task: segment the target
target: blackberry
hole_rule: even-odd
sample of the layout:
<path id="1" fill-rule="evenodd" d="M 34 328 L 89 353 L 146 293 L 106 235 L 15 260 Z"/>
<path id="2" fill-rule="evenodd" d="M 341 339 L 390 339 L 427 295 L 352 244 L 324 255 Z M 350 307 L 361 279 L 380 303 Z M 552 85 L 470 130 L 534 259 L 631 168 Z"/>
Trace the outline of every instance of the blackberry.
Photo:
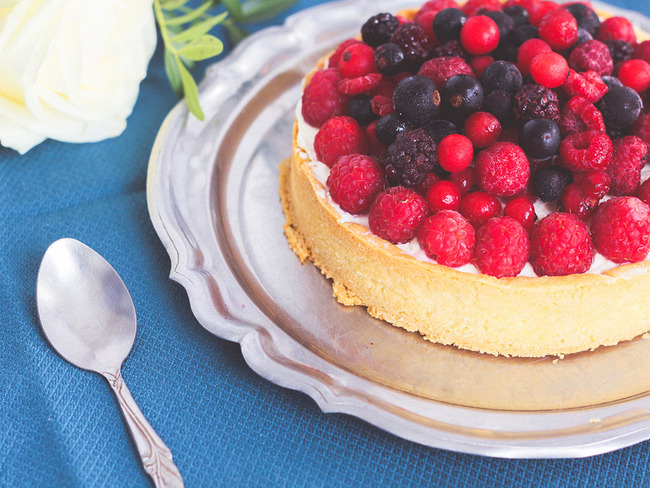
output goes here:
<path id="1" fill-rule="evenodd" d="M 518 91 L 522 88 L 522 75 L 518 68 L 513 63 L 501 60 L 490 64 L 483 71 L 481 75 L 481 83 L 486 94 L 496 90 L 502 90 L 510 93 L 514 93 Z"/>
<path id="2" fill-rule="evenodd" d="M 391 37 L 399 25 L 399 21 L 396 17 L 389 13 L 380 13 L 368 19 L 364 24 L 361 29 L 362 38 L 365 43 L 375 48 L 390 41 Z"/>
<path id="3" fill-rule="evenodd" d="M 529 15 L 527 10 L 523 6 L 519 5 L 513 5 L 515 6 L 504 7 L 503 12 L 507 15 L 513 20 L 515 28 L 524 25 L 529 24 Z"/>
<path id="4" fill-rule="evenodd" d="M 396 44 L 401 47 L 404 53 L 406 65 L 410 71 L 416 71 L 428 56 L 430 50 L 431 40 L 421 25 L 415 22 L 407 22 L 400 25 L 391 36 L 390 42 Z"/>
<path id="5" fill-rule="evenodd" d="M 609 40 L 603 41 L 607 46 L 611 56 L 614 63 L 615 64 L 619 62 L 631 59 L 634 51 L 634 47 L 628 42 L 621 40 L 613 40 Z"/>
<path id="6" fill-rule="evenodd" d="M 505 91 L 501 90 L 494 90 L 485 96 L 482 111 L 488 112 L 496 117 L 502 125 L 507 121 L 511 113 L 512 105 L 512 95 Z"/>
<path id="7" fill-rule="evenodd" d="M 573 3 L 563 7 L 567 10 L 575 17 L 579 27 L 584 29 L 591 34 L 591 36 L 595 38 L 600 27 L 600 21 L 596 12 L 587 5 L 580 3 Z"/>
<path id="8" fill-rule="evenodd" d="M 571 184 L 573 179 L 571 172 L 564 168 L 552 166 L 548 166 L 540 169 L 535 172 L 532 177 L 532 189 L 535 195 L 543 202 L 550 202 L 558 200 L 562 196 L 567 185 Z"/>
<path id="9" fill-rule="evenodd" d="M 433 170 L 437 162 L 437 145 L 424 129 L 418 128 L 397 134 L 395 140 L 382 155 L 380 162 L 386 170 L 386 174 L 394 176 L 396 183 L 408 187 L 412 187 L 424 181 L 427 173 Z"/>
<path id="10" fill-rule="evenodd" d="M 378 118 L 378 115 L 373 112 L 371 105 L 371 96 L 367 94 L 358 94 L 349 100 L 348 105 L 348 115 L 352 117 L 358 121 L 361 126 L 366 126 Z"/>
<path id="11" fill-rule="evenodd" d="M 433 20 L 433 31 L 437 39 L 443 44 L 448 41 L 460 39 L 460 31 L 467 18 L 465 14 L 458 8 L 446 8 L 439 11 L 435 16 Z"/>
<path id="12" fill-rule="evenodd" d="M 397 135 L 410 129 L 411 129 L 410 125 L 399 117 L 396 113 L 391 113 L 379 119 L 375 127 L 375 134 L 378 140 L 383 144 L 387 146 L 393 143 Z"/>
<path id="13" fill-rule="evenodd" d="M 448 135 L 455 134 L 460 134 L 461 132 L 456 125 L 449 121 L 442 119 L 436 119 L 429 122 L 422 126 L 422 127 L 433 139 L 436 144 L 439 144 L 442 139 Z"/>
<path id="14" fill-rule="evenodd" d="M 552 157 L 559 147 L 561 140 L 560 131 L 558 125 L 550 119 L 539 118 L 528 121 L 524 124 L 519 135 L 519 141 L 521 146 L 528 157 L 537 160 L 546 160 Z"/>
<path id="15" fill-rule="evenodd" d="M 446 57 L 459 57 L 467 61 L 471 56 L 465 50 L 462 46 L 460 42 L 456 40 L 451 40 L 440 46 L 434 47 L 431 51 L 430 56 L 431 58 Z"/>
<path id="16" fill-rule="evenodd" d="M 432 79 L 421 75 L 415 75 L 402 80 L 397 86 L 394 91 L 393 98 L 395 109 L 401 117 L 415 127 L 419 127 L 429 120 L 437 118 L 441 101 L 439 92 L 436 88 L 435 84 Z"/>
<path id="17" fill-rule="evenodd" d="M 453 76 L 447 80 L 441 92 L 446 118 L 459 121 L 465 119 L 468 115 L 477 111 L 481 108 L 484 100 L 484 92 L 482 87 L 478 80 L 472 76 L 465 74 L 459 74 Z"/>
<path id="18" fill-rule="evenodd" d="M 546 118 L 558 123 L 560 113 L 558 97 L 556 93 L 549 89 L 537 84 L 526 84 L 522 88 L 514 97 L 513 102 L 513 115 L 515 119 L 524 123 L 535 118 Z"/>
<path id="19" fill-rule="evenodd" d="M 388 75 L 393 75 L 402 71 L 402 66 L 404 59 L 404 52 L 399 46 L 393 43 L 386 43 L 376 47 L 374 58 L 376 66 L 381 73 Z"/>
<path id="20" fill-rule="evenodd" d="M 613 86 L 609 90 L 598 103 L 597 107 L 602 114 L 607 130 L 616 133 L 631 126 L 636 120 L 640 114 L 643 106 L 641 98 L 633 89 L 623 86 Z"/>

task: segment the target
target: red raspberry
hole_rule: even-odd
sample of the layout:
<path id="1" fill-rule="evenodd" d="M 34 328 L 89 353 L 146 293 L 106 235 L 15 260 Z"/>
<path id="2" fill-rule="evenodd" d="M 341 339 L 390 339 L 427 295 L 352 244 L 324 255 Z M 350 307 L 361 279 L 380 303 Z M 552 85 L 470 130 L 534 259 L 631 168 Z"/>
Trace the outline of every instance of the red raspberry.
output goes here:
<path id="1" fill-rule="evenodd" d="M 609 165 L 612 159 L 613 149 L 613 145 L 610 138 L 606 133 L 594 130 L 588 130 L 590 131 L 578 132 L 571 134 L 563 139 L 560 144 L 559 151 L 564 166 L 574 172 L 586 172 L 590 170 L 605 170 Z"/>
<path id="2" fill-rule="evenodd" d="M 509 217 L 491 218 L 485 225 L 478 230 L 476 241 L 476 265 L 482 273 L 500 278 L 518 276 L 528 260 L 530 248 L 530 240 L 528 234 L 519 222 Z"/>
<path id="3" fill-rule="evenodd" d="M 560 7 L 558 3 L 549 0 L 540 1 L 532 2 L 532 5 L 527 9 L 529 13 L 529 21 L 531 25 L 538 26 L 543 17 L 549 12 L 556 9 Z"/>
<path id="4" fill-rule="evenodd" d="M 472 69 L 465 60 L 459 57 L 454 57 L 444 56 L 431 59 L 423 63 L 417 74 L 431 78 L 438 88 L 442 88 L 448 79 L 457 74 L 466 74 L 471 76 L 475 76 Z"/>
<path id="5" fill-rule="evenodd" d="M 502 209 L 502 204 L 495 196 L 481 191 L 475 191 L 462 196 L 459 211 L 471 224 L 477 228 L 482 227 L 491 218 L 500 216 Z"/>
<path id="6" fill-rule="evenodd" d="M 537 55 L 548 52 L 552 52 L 552 50 L 548 43 L 541 39 L 537 38 L 527 39 L 524 43 L 522 43 L 517 53 L 517 65 L 522 75 L 527 75 L 530 71 L 530 66 L 533 60 Z"/>
<path id="7" fill-rule="evenodd" d="M 470 61 L 470 65 L 476 76 L 480 77 L 484 69 L 495 61 L 493 57 L 488 55 L 478 56 L 473 57 Z"/>
<path id="8" fill-rule="evenodd" d="M 633 45 L 636 44 L 636 35 L 632 23 L 627 19 L 623 17 L 611 17 L 601 22 L 597 37 L 599 41 L 616 40 L 620 40 L 625 41 Z"/>
<path id="9" fill-rule="evenodd" d="M 611 178 L 610 194 L 619 196 L 635 194 L 640 186 L 641 170 L 645 163 L 647 148 L 646 144 L 637 136 L 626 136 L 613 141 L 613 157 L 611 163 L 607 169 L 607 172 Z"/>
<path id="10" fill-rule="evenodd" d="M 524 196 L 520 196 L 509 201 L 504 208 L 504 215 L 512 218 L 518 221 L 523 226 L 526 231 L 530 231 L 535 223 L 536 216 L 534 206 L 530 199 Z"/>
<path id="11" fill-rule="evenodd" d="M 480 189 L 497 196 L 509 196 L 514 195 L 526 188 L 530 173 L 528 160 L 522 148 L 515 144 L 508 142 L 498 142 L 479 152 L 476 158 L 475 165 Z"/>
<path id="12" fill-rule="evenodd" d="M 606 128 L 602 114 L 593 104 L 579 96 L 570 99 L 562 108 L 558 124 L 562 136 L 566 136 L 571 134 L 593 130 L 604 132 Z"/>
<path id="13" fill-rule="evenodd" d="M 598 40 L 589 40 L 578 45 L 572 50 L 568 60 L 569 66 L 577 71 L 587 71 L 591 70 L 595 71 L 602 76 L 608 76 L 612 74 L 613 70 L 613 61 L 609 50 L 606 44 Z"/>
<path id="14" fill-rule="evenodd" d="M 362 154 L 367 152 L 367 144 L 363 130 L 354 118 L 347 116 L 341 116 L 339 117 L 334 117 L 325 122 L 317 133 L 314 140 L 314 148 L 318 159 L 331 168 L 341 156 L 351 154 L 361 153 Z"/>
<path id="15" fill-rule="evenodd" d="M 567 10 L 563 8 L 557 8 L 548 12 L 543 16 L 538 25 L 539 37 L 550 45 L 552 49 L 560 51 L 569 48 L 577 42 L 577 33 L 578 27 L 576 18 Z"/>
<path id="16" fill-rule="evenodd" d="M 591 266 L 594 256 L 594 249 L 587 225 L 573 214 L 556 212 L 550 214 L 536 223 L 531 234 L 531 242 L 530 261 L 537 275 L 542 276 L 560 276 L 586 272 Z"/>
<path id="17" fill-rule="evenodd" d="M 650 112 L 648 113 L 641 113 L 630 129 L 630 134 L 638 136 L 642 140 L 648 145 L 648 150 L 650 153 Z"/>
<path id="18" fill-rule="evenodd" d="M 534 81 L 539 84 L 548 88 L 556 88 L 563 85 L 567 79 L 569 72 L 569 68 L 566 60 L 562 55 L 555 52 L 546 52 L 537 55 L 533 60 L 530 66 L 530 73 Z"/>
<path id="19" fill-rule="evenodd" d="M 361 43 L 358 39 L 351 38 L 342 42 L 333 53 L 328 60 L 328 68 L 337 68 L 340 58 L 345 50 L 349 47 L 354 44 Z"/>
<path id="20" fill-rule="evenodd" d="M 565 212 L 574 214 L 580 219 L 585 220 L 589 218 L 598 205 L 599 199 L 585 195 L 581 187 L 580 183 L 577 182 L 567 185 L 561 198 L 560 199 L 560 208 Z"/>
<path id="21" fill-rule="evenodd" d="M 624 85 L 629 87 L 639 93 L 641 93 L 650 88 L 650 64 L 644 60 L 638 59 L 632 59 L 623 62 L 618 69 L 618 78 Z"/>
<path id="22" fill-rule="evenodd" d="M 353 78 L 345 78 L 340 80 L 337 85 L 339 91 L 347 95 L 356 95 L 362 93 L 366 93 L 377 87 L 381 83 L 383 75 L 380 73 L 370 73 L 365 75 Z"/>
<path id="23" fill-rule="evenodd" d="M 371 100 L 371 107 L 374 113 L 382 117 L 389 114 L 394 112 L 395 110 L 392 97 L 388 97 L 383 95 L 375 95 Z"/>
<path id="24" fill-rule="evenodd" d="M 495 142 L 499 137 L 502 128 L 500 123 L 495 116 L 487 112 L 475 112 L 465 119 L 465 133 L 475 147 L 479 148 L 483 148 L 488 146 Z"/>
<path id="25" fill-rule="evenodd" d="M 332 168 L 327 180 L 327 184 L 332 198 L 343 210 L 353 214 L 365 213 L 369 208 L 375 196 L 384 189 L 384 177 L 380 166 L 374 159 L 368 156 L 355 154 L 340 157 Z"/>
<path id="26" fill-rule="evenodd" d="M 467 19 L 461 29 L 460 38 L 463 48 L 469 53 L 473 55 L 479 55 L 488 54 L 496 48 L 499 42 L 500 38 L 499 30 L 496 22 L 489 17 L 482 15 L 476 15 Z"/>
<path id="27" fill-rule="evenodd" d="M 451 173 L 449 177 L 450 181 L 454 183 L 459 189 L 462 196 L 467 194 L 478 189 L 477 184 L 477 180 L 475 170 L 472 166 L 458 172 Z"/>
<path id="28" fill-rule="evenodd" d="M 562 88 L 570 97 L 579 96 L 592 103 L 599 101 L 607 92 L 608 88 L 598 73 L 593 70 L 579 73 L 570 68 L 569 74 Z"/>
<path id="29" fill-rule="evenodd" d="M 364 43 L 355 43 L 346 48 L 341 55 L 338 62 L 338 68 L 342 76 L 346 78 L 354 78 L 366 75 L 378 71 L 374 59 L 374 49 L 370 46 Z"/>
<path id="30" fill-rule="evenodd" d="M 451 210 L 443 210 L 424 220 L 417 233 L 417 239 L 421 247 L 429 258 L 436 260 L 439 264 L 451 267 L 458 267 L 469 263 L 474 255 L 475 233 L 474 229 L 468 221 L 458 212 Z"/>
<path id="31" fill-rule="evenodd" d="M 579 181 L 581 191 L 586 197 L 598 199 L 599 200 L 605 196 L 609 191 L 611 183 L 611 178 L 607 172 L 603 171 L 590 171 L 585 173 Z"/>
<path id="32" fill-rule="evenodd" d="M 634 46 L 633 57 L 637 59 L 642 59 L 649 63 L 650 63 L 650 40 L 646 40 Z"/>
<path id="33" fill-rule="evenodd" d="M 636 196 L 642 201 L 647 204 L 650 205 L 650 178 L 642 183 L 638 191 Z"/>
<path id="34" fill-rule="evenodd" d="M 451 134 L 443 138 L 438 145 L 437 152 L 438 158 L 438 162 L 443 169 L 450 172 L 457 172 L 469 167 L 473 159 L 473 146 L 471 140 L 465 136 L 458 134 Z"/>
<path id="35" fill-rule="evenodd" d="M 637 262 L 646 258 L 650 249 L 650 207 L 635 197 L 616 197 L 600 204 L 593 217 L 591 227 L 594 243 L 597 251 L 607 258 L 617 263 L 630 262 Z"/>
<path id="36" fill-rule="evenodd" d="M 500 11 L 502 8 L 501 2 L 498 0 L 469 0 L 460 7 L 463 12 L 468 17 L 473 16 L 489 11 Z"/>
<path id="37" fill-rule="evenodd" d="M 345 114 L 347 109 L 348 97 L 338 91 L 337 84 L 342 78 L 336 69 L 330 68 L 318 71 L 314 74 L 305 89 L 302 95 L 302 113 L 303 117 L 308 124 L 314 127 L 320 127 L 321 124 L 332 117 Z"/>
<path id="38" fill-rule="evenodd" d="M 455 184 L 447 180 L 440 180 L 433 183 L 426 192 L 426 198 L 433 213 L 441 210 L 458 210 L 460 203 L 461 196 L 460 191 Z"/>
<path id="39" fill-rule="evenodd" d="M 365 128 L 364 132 L 368 148 L 367 153 L 372 156 L 378 158 L 385 151 L 386 147 L 383 143 L 379 141 L 376 135 L 375 129 L 378 121 L 376 119 Z"/>
<path id="40" fill-rule="evenodd" d="M 418 227 L 426 217 L 428 212 L 428 205 L 425 199 L 413 190 L 396 185 L 380 193 L 371 204 L 369 216 L 369 228 L 374 234 L 395 244 L 408 242 L 415 234 Z"/>

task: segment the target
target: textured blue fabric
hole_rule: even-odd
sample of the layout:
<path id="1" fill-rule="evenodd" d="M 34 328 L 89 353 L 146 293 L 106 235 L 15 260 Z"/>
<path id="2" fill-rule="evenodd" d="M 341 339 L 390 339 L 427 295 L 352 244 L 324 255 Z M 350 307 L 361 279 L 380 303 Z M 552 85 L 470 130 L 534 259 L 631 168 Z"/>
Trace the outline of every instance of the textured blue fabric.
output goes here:
<path id="1" fill-rule="evenodd" d="M 144 196 L 148 155 L 161 121 L 177 101 L 166 83 L 161 50 L 157 51 L 124 135 L 101 143 L 76 145 L 48 141 L 21 157 L 11 150 L 0 150 L 0 365 L 3 377 L 0 386 L 0 486 L 113 487 L 149 486 L 107 383 L 99 376 L 70 366 L 49 348 L 40 329 L 34 303 L 35 279 L 42 254 L 54 239 L 74 236 L 97 250 L 116 268 L 132 293 L 140 324 L 133 349 L 122 372 L 139 406 L 172 451 L 188 487 L 219 486 L 459 486 L 464 487 L 514 485 L 529 487 L 576 486 L 647 486 L 650 482 L 650 443 L 646 442 L 617 452 L 580 460 L 503 460 L 460 454 L 424 447 L 395 437 L 345 414 L 323 414 L 308 396 L 279 387 L 255 375 L 243 361 L 238 345 L 211 336 L 193 318 L 184 289 L 168 279 L 169 259 L 150 223 Z M 614 0 L 617 5 L 649 12 L 648 1 Z M 287 14 L 314 5 L 319 0 L 301 0 Z"/>

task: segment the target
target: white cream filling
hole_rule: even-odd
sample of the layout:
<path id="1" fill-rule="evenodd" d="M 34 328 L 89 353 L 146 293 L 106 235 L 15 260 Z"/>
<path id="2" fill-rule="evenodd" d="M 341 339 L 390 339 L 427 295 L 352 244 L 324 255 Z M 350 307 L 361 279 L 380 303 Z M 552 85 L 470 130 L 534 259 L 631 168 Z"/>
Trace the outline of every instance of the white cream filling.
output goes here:
<path id="1" fill-rule="evenodd" d="M 327 189 L 326 183 L 330 172 L 330 168 L 318 160 L 314 148 L 314 142 L 318 129 L 311 126 L 302 117 L 301 102 L 299 101 L 296 108 L 296 118 L 298 126 L 297 139 L 298 145 L 310 161 L 310 166 L 316 179 Z M 341 216 L 340 221 L 344 223 L 349 222 L 359 224 L 365 227 L 370 234 L 367 215 L 354 215 L 345 211 L 331 199 L 329 192 L 325 190 L 320 196 L 326 199 L 337 211 Z M 415 238 L 408 242 L 396 245 L 405 253 L 423 262 L 437 263 L 426 255 Z M 601 274 L 620 265 L 596 253 L 592 264 L 587 273 Z M 556 210 L 555 205 L 538 201 L 534 204 L 536 216 L 540 219 Z M 538 277 L 529 261 L 528 261 L 518 276 Z M 469 273 L 479 274 L 480 272 L 474 264 L 469 263 L 460 267 L 454 268 L 458 271 Z M 650 177 L 650 164 L 646 164 L 641 173 L 642 182 Z"/>

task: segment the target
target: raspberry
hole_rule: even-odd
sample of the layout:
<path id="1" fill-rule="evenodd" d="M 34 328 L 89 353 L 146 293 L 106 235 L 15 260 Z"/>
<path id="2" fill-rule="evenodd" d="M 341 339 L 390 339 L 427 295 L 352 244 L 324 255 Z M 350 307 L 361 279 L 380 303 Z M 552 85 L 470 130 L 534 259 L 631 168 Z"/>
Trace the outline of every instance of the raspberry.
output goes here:
<path id="1" fill-rule="evenodd" d="M 458 212 L 451 210 L 443 210 L 424 220 L 417 233 L 417 239 L 421 247 L 429 258 L 436 260 L 439 264 L 451 267 L 457 267 L 467 264 L 474 257 L 475 232 L 470 223 Z"/>
<path id="2" fill-rule="evenodd" d="M 591 266 L 594 256 L 594 249 L 587 225 L 573 214 L 556 212 L 550 214 L 536 223 L 531 234 L 531 240 L 530 261 L 537 275 L 542 276 L 560 276 L 586 272 Z"/>
<path id="3" fill-rule="evenodd" d="M 521 45 L 517 53 L 517 65 L 523 76 L 529 74 L 531 64 L 534 58 L 538 55 L 547 52 L 552 52 L 552 50 L 548 43 L 538 38 L 534 38 L 524 41 Z"/>
<path id="4" fill-rule="evenodd" d="M 577 42 L 577 37 L 578 27 L 576 18 L 570 12 L 563 8 L 557 8 L 548 12 L 543 16 L 538 25 L 539 37 L 550 45 L 552 49 L 558 51 L 567 49 Z"/>
<path id="5" fill-rule="evenodd" d="M 365 153 L 367 150 L 367 144 L 364 133 L 357 121 L 351 117 L 347 116 L 342 116 L 338 117 L 334 117 L 325 122 L 317 133 L 314 140 L 314 148 L 318 159 L 331 168 L 336 162 L 340 156 L 358 153 Z"/>
<path id="6" fill-rule="evenodd" d="M 489 17 L 482 15 L 476 15 L 467 19 L 462 28 L 460 37 L 463 48 L 469 53 L 473 55 L 480 55 L 487 54 L 495 49 L 499 43 L 500 37 L 499 30 L 496 22 Z"/>
<path id="7" fill-rule="evenodd" d="M 637 192 L 637 198 L 638 198 L 643 202 L 650 205 L 650 179 L 648 179 L 641 184 Z"/>
<path id="8" fill-rule="evenodd" d="M 380 156 L 384 151 L 387 147 L 376 137 L 376 126 L 378 121 L 376 119 L 365 128 L 364 132 L 368 146 L 367 154 L 376 158 Z"/>
<path id="9" fill-rule="evenodd" d="M 624 61 L 620 66 L 618 70 L 618 78 L 624 85 L 634 89 L 637 93 L 641 93 L 650 88 L 650 64 L 644 60 L 638 59 L 631 59 L 633 60 Z"/>
<path id="10" fill-rule="evenodd" d="M 570 68 L 566 81 L 562 87 L 566 94 L 570 96 L 580 96 L 592 103 L 599 101 L 609 89 L 602 79 L 600 75 L 593 70 L 579 73 Z"/>
<path id="11" fill-rule="evenodd" d="M 500 136 L 502 128 L 498 119 L 491 114 L 486 112 L 476 112 L 465 119 L 465 133 L 475 147 L 479 148 L 483 148 L 488 146 L 495 142 Z"/>
<path id="12" fill-rule="evenodd" d="M 420 24 L 415 22 L 408 22 L 399 26 L 392 35 L 390 42 L 396 44 L 402 48 L 405 58 L 405 62 L 408 66 L 413 67 L 420 66 L 427 57 L 432 46 L 432 41 Z"/>
<path id="13" fill-rule="evenodd" d="M 339 91 L 347 95 L 355 95 L 368 92 L 379 86 L 382 80 L 382 73 L 370 73 L 365 75 L 353 78 L 345 78 L 340 80 L 337 85 Z"/>
<path id="14" fill-rule="evenodd" d="M 585 195 L 580 184 L 578 182 L 567 185 L 561 198 L 559 207 L 562 211 L 574 214 L 579 218 L 585 220 L 590 217 L 598 205 L 598 199 L 596 198 Z"/>
<path id="15" fill-rule="evenodd" d="M 476 265 L 482 273 L 500 278 L 518 276 L 528 260 L 530 248 L 530 240 L 528 234 L 519 222 L 509 217 L 491 218 L 485 225 L 478 230 L 476 241 Z"/>
<path id="16" fill-rule="evenodd" d="M 342 76 L 346 78 L 354 78 L 366 75 L 372 72 L 376 72 L 377 68 L 374 61 L 374 49 L 368 45 L 363 43 L 354 43 L 344 50 L 339 59 L 337 66 Z"/>
<path id="17" fill-rule="evenodd" d="M 523 226 L 526 231 L 530 231 L 535 223 L 536 216 L 534 206 L 529 198 L 523 196 L 517 197 L 507 203 L 504 209 L 504 215 L 512 218 L 518 221 Z"/>
<path id="18" fill-rule="evenodd" d="M 443 169 L 450 172 L 457 172 L 469 167 L 473 159 L 473 148 L 471 140 L 465 136 L 458 134 L 452 134 L 443 138 L 438 146 L 438 162 Z"/>
<path id="19" fill-rule="evenodd" d="M 603 171 L 589 171 L 583 175 L 579 182 L 581 191 L 585 196 L 599 200 L 605 196 L 609 191 L 611 183 L 611 178 L 607 172 Z M 611 162 L 610 167 L 611 169 Z"/>
<path id="20" fill-rule="evenodd" d="M 471 66 L 463 59 L 459 57 L 449 57 L 445 56 L 431 59 L 427 61 L 422 65 L 417 74 L 428 77 L 434 81 L 437 88 L 442 88 L 448 79 L 459 74 L 463 74 L 475 76 Z"/>
<path id="21" fill-rule="evenodd" d="M 592 219 L 591 229 L 596 250 L 609 259 L 617 263 L 642 261 L 647 256 L 650 249 L 650 207 L 635 197 L 616 197 L 600 204 Z"/>
<path id="22" fill-rule="evenodd" d="M 369 228 L 374 234 L 395 244 L 408 242 L 415 234 L 418 227 L 426 217 L 428 212 L 428 206 L 426 200 L 414 191 L 397 185 L 379 193 L 371 205 L 369 215 Z"/>
<path id="23" fill-rule="evenodd" d="M 486 224 L 488 220 L 501 214 L 502 206 L 501 202 L 493 195 L 480 191 L 475 191 L 462 196 L 459 208 L 459 211 L 474 227 L 479 228 Z"/>
<path id="24" fill-rule="evenodd" d="M 576 46 L 571 52 L 568 59 L 569 66 L 577 71 L 587 71 L 591 70 L 595 71 L 602 76 L 609 76 L 613 71 L 613 61 L 608 48 L 604 43 L 598 40 L 589 40 Z"/>
<path id="25" fill-rule="evenodd" d="M 515 119 L 524 123 L 535 118 L 547 118 L 557 122 L 559 121 L 559 101 L 557 96 L 554 91 L 537 84 L 525 84 L 522 88 L 515 96 L 513 102 L 513 115 Z"/>
<path id="26" fill-rule="evenodd" d="M 592 130 L 605 132 L 605 124 L 601 112 L 591 103 L 579 96 L 570 99 L 562 108 L 558 124 L 562 137 L 570 134 Z"/>
<path id="27" fill-rule="evenodd" d="M 642 113 L 637 119 L 630 129 L 630 134 L 635 135 L 645 142 L 648 147 L 648 151 L 650 151 L 650 113 Z"/>
<path id="28" fill-rule="evenodd" d="M 518 145 L 508 142 L 498 142 L 481 151 L 477 156 L 475 163 L 480 189 L 497 196 L 509 196 L 514 195 L 526 188 L 530 173 L 528 160 L 523 150 Z"/>
<path id="29" fill-rule="evenodd" d="M 355 154 L 356 155 L 341 156 L 333 166 L 327 180 L 327 184 L 332 198 L 343 210 L 353 214 L 365 213 L 369 208 L 375 196 L 384 189 L 384 177 L 380 166 L 374 159 L 368 156 Z"/>
<path id="30" fill-rule="evenodd" d="M 380 13 L 368 19 L 364 24 L 361 29 L 362 38 L 365 43 L 374 48 L 377 48 L 378 46 L 389 42 L 392 35 L 399 25 L 398 19 L 394 16 L 388 13 Z"/>
<path id="31" fill-rule="evenodd" d="M 601 41 L 612 40 L 620 40 L 628 42 L 632 44 L 636 44 L 636 36 L 633 26 L 629 20 L 623 17 L 610 17 L 602 22 L 596 38 Z"/>
<path id="32" fill-rule="evenodd" d="M 561 55 L 555 52 L 545 52 L 537 55 L 533 60 L 530 66 L 530 74 L 535 82 L 547 88 L 555 88 L 563 85 L 567 79 L 569 72 L 569 68 L 565 58 Z"/>
<path id="33" fill-rule="evenodd" d="M 345 114 L 347 107 L 348 97 L 338 91 L 337 84 L 342 78 L 336 69 L 329 68 L 315 72 L 309 83 L 306 87 L 302 95 L 302 115 L 306 122 L 310 125 L 318 128 L 324 122 L 332 117 Z"/>
<path id="34" fill-rule="evenodd" d="M 461 196 L 458 187 L 453 183 L 447 180 L 437 180 L 428 189 L 426 193 L 426 198 L 432 212 L 436 212 L 440 210 L 458 210 Z"/>
<path id="35" fill-rule="evenodd" d="M 559 150 L 562 162 L 567 168 L 574 172 L 585 172 L 591 170 L 597 170 L 601 171 L 607 169 L 612 159 L 613 149 L 612 141 L 606 133 L 594 130 L 574 133 L 564 138 L 560 144 Z"/>
<path id="36" fill-rule="evenodd" d="M 459 57 L 467 61 L 472 57 L 462 46 L 459 41 L 454 39 L 432 49 L 429 56 L 430 58 L 449 57 Z"/>
<path id="37" fill-rule="evenodd" d="M 375 95 L 371 100 L 371 107 L 373 112 L 381 117 L 389 114 L 394 112 L 395 110 L 392 97 L 388 97 L 383 95 Z"/>
<path id="38" fill-rule="evenodd" d="M 437 147 L 433 140 L 424 129 L 420 128 L 399 133 L 383 155 L 381 161 L 387 173 L 393 173 L 398 183 L 410 187 L 414 186 L 423 181 L 427 173 L 433 170 L 437 162 Z"/>
<path id="39" fill-rule="evenodd" d="M 619 196 L 635 194 L 640 186 L 641 170 L 645 163 L 647 148 L 646 144 L 637 136 L 626 136 L 613 141 L 613 157 L 611 163 L 607 169 L 607 172 L 611 178 L 610 194 Z"/>

